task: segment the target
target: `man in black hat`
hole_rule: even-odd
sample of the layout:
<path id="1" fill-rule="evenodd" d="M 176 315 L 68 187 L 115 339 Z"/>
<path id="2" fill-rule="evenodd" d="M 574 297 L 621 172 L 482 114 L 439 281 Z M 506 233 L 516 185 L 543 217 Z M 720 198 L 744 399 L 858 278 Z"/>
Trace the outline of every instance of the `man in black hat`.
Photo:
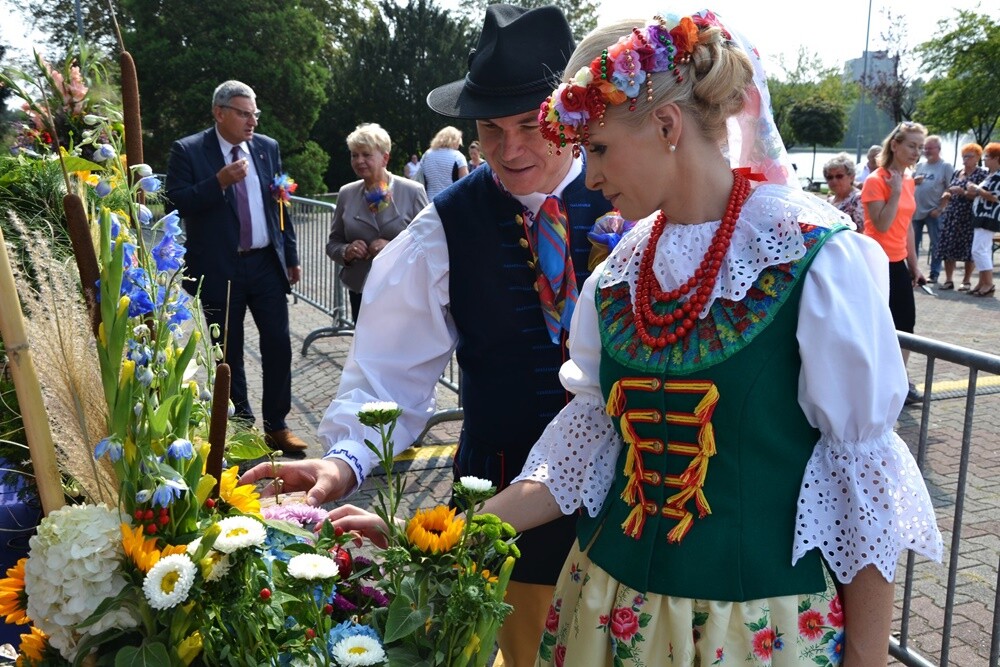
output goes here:
<path id="1" fill-rule="evenodd" d="M 395 431 L 397 454 L 419 435 L 433 411 L 436 380 L 455 351 L 462 371 L 463 428 L 454 465 L 456 477 L 470 475 L 491 480 L 500 489 L 510 484 L 520 471 L 534 442 L 569 399 L 557 376 L 566 357 L 566 336 L 578 286 L 587 278 L 588 230 L 612 207 L 600 194 L 585 189 L 582 159 L 550 146 L 539 131 L 538 111 L 575 48 L 571 32 L 562 12 L 553 6 L 529 10 L 506 5 L 489 6 L 477 48 L 470 53 L 468 76 L 430 92 L 427 105 L 444 116 L 476 120 L 480 144 L 491 161 L 439 194 L 375 260 L 365 286 L 364 303 L 338 391 L 318 430 L 328 449 L 324 459 L 283 464 L 277 471 L 287 490 L 306 490 L 311 503 L 318 504 L 342 497 L 359 486 L 376 462 L 362 441 L 369 435 L 355 414 L 367 401 L 394 401 L 404 410 Z M 515 608 L 498 636 L 505 667 L 533 665 L 555 582 L 574 536 L 573 517 L 565 517 L 519 537 L 521 553 L 506 598 Z M 246 472 L 242 482 L 252 482 L 276 474 L 269 463 Z"/>

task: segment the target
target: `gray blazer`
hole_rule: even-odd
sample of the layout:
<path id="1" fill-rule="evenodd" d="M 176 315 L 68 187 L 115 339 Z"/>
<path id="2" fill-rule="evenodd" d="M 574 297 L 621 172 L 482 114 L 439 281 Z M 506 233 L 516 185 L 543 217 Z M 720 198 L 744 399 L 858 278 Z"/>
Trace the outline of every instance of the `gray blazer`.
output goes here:
<path id="1" fill-rule="evenodd" d="M 339 191 L 333 220 L 326 248 L 326 254 L 334 261 L 342 266 L 340 277 L 343 283 L 352 291 L 360 293 L 371 266 L 372 259 L 360 259 L 345 263 L 344 253 L 348 245 L 354 240 L 361 239 L 368 243 L 380 238 L 388 240 L 394 239 L 429 202 L 423 184 L 389 174 L 390 205 L 376 215 L 372 213 L 364 199 L 363 181 L 359 180 L 343 186 Z"/>

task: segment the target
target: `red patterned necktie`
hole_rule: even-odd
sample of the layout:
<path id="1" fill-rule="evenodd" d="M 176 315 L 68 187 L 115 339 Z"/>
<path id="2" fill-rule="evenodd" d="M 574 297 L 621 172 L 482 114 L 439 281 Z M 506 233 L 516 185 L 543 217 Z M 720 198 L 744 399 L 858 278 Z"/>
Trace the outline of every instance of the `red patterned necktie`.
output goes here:
<path id="1" fill-rule="evenodd" d="M 249 250 L 252 246 L 252 224 L 249 201 L 245 178 L 233 184 L 235 198 L 240 225 L 240 233 L 239 250 Z M 240 159 L 240 151 L 239 146 L 233 146 L 231 152 L 232 157 L 231 162 L 235 162 Z"/>
<path id="2" fill-rule="evenodd" d="M 568 330 L 578 295 L 578 289 L 567 237 L 568 222 L 566 212 L 559 197 L 548 196 L 539 211 L 536 222 L 536 247 L 538 258 L 536 269 L 538 276 L 537 284 L 545 322 L 552 342 L 558 344 L 562 329 Z"/>

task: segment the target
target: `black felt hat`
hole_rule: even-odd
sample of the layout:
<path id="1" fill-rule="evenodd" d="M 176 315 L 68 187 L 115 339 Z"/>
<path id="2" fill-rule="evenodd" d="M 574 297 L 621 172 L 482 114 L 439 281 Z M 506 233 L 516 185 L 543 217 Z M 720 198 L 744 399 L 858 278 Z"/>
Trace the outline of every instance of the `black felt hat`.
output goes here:
<path id="1" fill-rule="evenodd" d="M 570 28 L 561 10 L 552 5 L 530 10 L 503 4 L 494 4 L 487 8 L 484 24 L 477 47 L 469 53 L 469 71 L 465 78 L 436 88 L 428 94 L 427 103 L 432 110 L 445 116 L 466 119 L 499 118 L 536 110 L 554 89 L 575 47 Z"/>

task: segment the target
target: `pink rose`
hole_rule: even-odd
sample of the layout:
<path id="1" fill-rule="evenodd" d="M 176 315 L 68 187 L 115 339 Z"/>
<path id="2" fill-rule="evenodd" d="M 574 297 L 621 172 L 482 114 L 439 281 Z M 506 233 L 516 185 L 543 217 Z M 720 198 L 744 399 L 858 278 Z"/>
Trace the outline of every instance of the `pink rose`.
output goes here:
<path id="1" fill-rule="evenodd" d="M 829 603 L 829 611 L 827 618 L 829 625 L 837 629 L 842 628 L 844 624 L 844 619 L 843 608 L 839 596 L 835 596 Z"/>
<path id="2" fill-rule="evenodd" d="M 626 641 L 630 640 L 639 630 L 639 621 L 637 616 L 631 608 L 622 607 L 614 610 L 611 619 L 611 631 L 613 636 L 619 640 Z"/>
<path id="3" fill-rule="evenodd" d="M 556 607 L 550 605 L 545 625 L 546 631 L 551 634 L 555 634 L 558 628 L 559 622 L 559 614 L 555 608 Z"/>
<path id="4" fill-rule="evenodd" d="M 555 647 L 554 654 L 554 663 L 555 667 L 563 667 L 566 654 L 566 649 L 565 645 L 560 644 Z"/>

